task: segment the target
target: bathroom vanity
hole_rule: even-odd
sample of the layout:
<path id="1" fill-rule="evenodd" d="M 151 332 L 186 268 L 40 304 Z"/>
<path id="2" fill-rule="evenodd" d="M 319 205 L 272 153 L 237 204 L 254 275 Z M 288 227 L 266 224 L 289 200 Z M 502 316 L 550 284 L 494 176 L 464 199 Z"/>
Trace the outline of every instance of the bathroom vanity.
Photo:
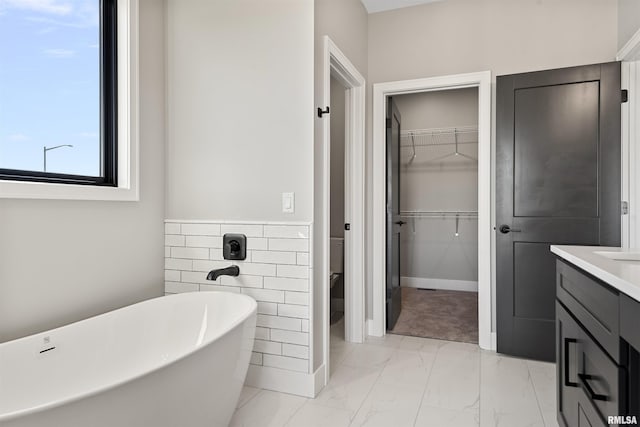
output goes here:
<path id="1" fill-rule="evenodd" d="M 556 319 L 556 344 L 558 424 L 565 427 L 601 426 L 633 424 L 634 416 L 640 421 L 640 285 L 640 250 L 633 251 L 616 248 L 569 246 L 552 246 L 551 251 L 557 256 Z"/>

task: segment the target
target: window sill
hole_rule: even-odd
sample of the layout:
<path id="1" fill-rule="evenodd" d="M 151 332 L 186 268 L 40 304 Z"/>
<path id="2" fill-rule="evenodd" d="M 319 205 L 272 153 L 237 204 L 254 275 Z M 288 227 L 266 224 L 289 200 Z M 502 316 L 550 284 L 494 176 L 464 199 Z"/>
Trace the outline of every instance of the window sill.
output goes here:
<path id="1" fill-rule="evenodd" d="M 0 184 L 0 199 L 22 199 L 67 200 L 108 201 L 139 201 L 139 194 L 136 188 L 114 187 L 47 183 L 37 182 L 7 181 L 2 181 Z"/>

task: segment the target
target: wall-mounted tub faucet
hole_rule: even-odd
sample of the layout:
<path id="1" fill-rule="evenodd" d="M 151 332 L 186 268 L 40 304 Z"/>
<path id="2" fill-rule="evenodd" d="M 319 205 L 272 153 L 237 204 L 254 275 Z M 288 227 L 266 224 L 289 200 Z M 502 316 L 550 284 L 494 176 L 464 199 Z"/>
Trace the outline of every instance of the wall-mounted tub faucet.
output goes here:
<path id="1" fill-rule="evenodd" d="M 216 269 L 209 272 L 207 276 L 207 280 L 215 281 L 219 277 L 224 275 L 229 276 L 235 277 L 240 274 L 240 270 L 238 266 L 233 265 L 225 268 Z"/>

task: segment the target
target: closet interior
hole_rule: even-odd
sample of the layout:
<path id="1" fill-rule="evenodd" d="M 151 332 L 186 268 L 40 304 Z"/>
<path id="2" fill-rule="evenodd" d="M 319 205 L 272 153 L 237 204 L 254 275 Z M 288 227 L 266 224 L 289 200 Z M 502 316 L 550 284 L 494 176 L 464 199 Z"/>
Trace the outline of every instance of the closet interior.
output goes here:
<path id="1" fill-rule="evenodd" d="M 478 339 L 477 291 L 478 275 L 478 96 L 477 87 L 393 96 L 402 118 L 400 137 L 400 215 L 404 223 L 400 237 L 401 311 L 397 322 L 390 333 L 476 343 Z"/>

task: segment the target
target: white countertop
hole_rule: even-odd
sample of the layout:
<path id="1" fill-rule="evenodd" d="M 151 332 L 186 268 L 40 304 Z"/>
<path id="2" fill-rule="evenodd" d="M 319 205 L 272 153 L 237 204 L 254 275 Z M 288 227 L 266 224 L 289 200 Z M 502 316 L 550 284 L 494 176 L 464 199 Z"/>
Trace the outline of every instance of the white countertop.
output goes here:
<path id="1" fill-rule="evenodd" d="M 609 247 L 595 246 L 559 246 L 554 245 L 550 248 L 554 254 L 598 278 L 623 293 L 640 302 L 640 261 L 626 261 L 614 260 L 599 254 L 596 252 L 608 252 L 639 253 L 640 249 L 628 249 Z"/>

